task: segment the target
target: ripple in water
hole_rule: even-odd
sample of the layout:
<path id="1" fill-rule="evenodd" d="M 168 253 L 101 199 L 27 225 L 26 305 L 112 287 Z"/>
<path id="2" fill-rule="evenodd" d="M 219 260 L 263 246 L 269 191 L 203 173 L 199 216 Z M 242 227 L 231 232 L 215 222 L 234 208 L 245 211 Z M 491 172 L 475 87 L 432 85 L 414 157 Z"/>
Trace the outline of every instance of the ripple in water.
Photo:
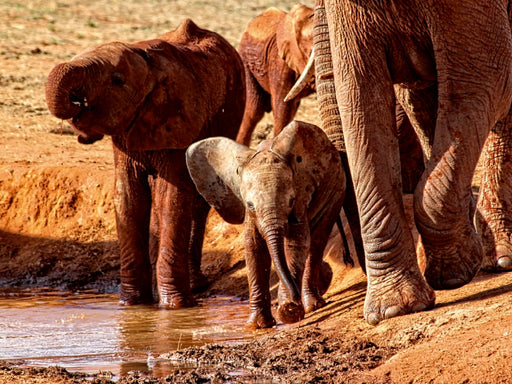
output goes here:
<path id="1" fill-rule="evenodd" d="M 157 359 L 159 355 L 191 346 L 197 346 L 216 342 L 237 343 L 252 337 L 253 333 L 244 327 L 249 315 L 248 303 L 223 297 L 203 299 L 198 307 L 178 310 L 163 310 L 153 306 L 122 307 L 118 305 L 118 295 L 86 293 L 77 294 L 44 290 L 23 290 L 1 289 L 0 294 L 0 360 L 16 361 L 25 366 L 42 366 L 59 365 L 69 370 L 93 373 L 100 371 L 110 371 L 117 375 L 123 375 L 135 370 L 150 373 L 155 376 L 164 376 L 168 373 L 172 363 Z"/>

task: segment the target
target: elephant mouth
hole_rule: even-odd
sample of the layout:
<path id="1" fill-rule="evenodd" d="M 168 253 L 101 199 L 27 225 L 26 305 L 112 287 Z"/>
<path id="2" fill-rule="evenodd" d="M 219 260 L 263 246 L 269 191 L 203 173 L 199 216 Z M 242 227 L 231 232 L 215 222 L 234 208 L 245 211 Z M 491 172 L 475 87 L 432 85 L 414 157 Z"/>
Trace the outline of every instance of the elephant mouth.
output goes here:
<path id="1" fill-rule="evenodd" d="M 122 130 L 118 129 L 111 129 L 108 127 L 95 124 L 90 121 L 90 117 L 94 115 L 92 107 L 83 108 L 83 109 L 69 121 L 78 135 L 78 141 L 83 144 L 90 144 L 101 139 L 104 135 L 115 136 L 127 135 L 135 124 L 139 116 L 139 108 L 134 116 L 126 126 L 126 128 Z M 124 125 L 123 123 L 118 125 Z"/>
<path id="2" fill-rule="evenodd" d="M 85 130 L 81 127 L 83 119 L 83 110 L 79 114 L 72 118 L 70 122 L 74 129 L 78 135 L 78 142 L 82 144 L 91 144 L 103 138 L 103 134 L 90 129 Z"/>

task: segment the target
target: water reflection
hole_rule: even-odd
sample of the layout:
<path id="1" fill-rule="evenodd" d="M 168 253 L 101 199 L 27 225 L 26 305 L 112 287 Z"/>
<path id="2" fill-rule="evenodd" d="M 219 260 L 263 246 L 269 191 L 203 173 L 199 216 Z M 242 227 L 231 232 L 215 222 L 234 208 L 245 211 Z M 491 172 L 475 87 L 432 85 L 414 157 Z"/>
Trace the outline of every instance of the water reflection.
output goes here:
<path id="1" fill-rule="evenodd" d="M 0 289 L 0 360 L 21 360 L 23 365 L 34 366 L 60 365 L 72 371 L 95 372 L 106 369 L 117 375 L 135 371 L 147 372 L 157 376 L 165 376 L 173 366 L 169 362 L 158 360 L 160 354 L 192 346 L 215 342 L 225 342 L 234 343 L 252 337 L 252 333 L 244 327 L 249 314 L 248 303 L 220 297 L 202 300 L 197 308 L 170 311 L 151 306 L 119 307 L 117 295 L 77 294 L 44 290 L 22 290 L 16 291 Z"/>

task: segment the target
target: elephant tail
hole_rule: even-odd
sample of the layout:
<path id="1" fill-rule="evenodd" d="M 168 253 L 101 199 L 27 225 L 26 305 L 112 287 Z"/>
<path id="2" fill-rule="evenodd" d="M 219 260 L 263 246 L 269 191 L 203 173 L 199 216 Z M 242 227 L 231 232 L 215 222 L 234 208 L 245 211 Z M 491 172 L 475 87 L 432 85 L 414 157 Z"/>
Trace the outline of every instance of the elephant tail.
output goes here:
<path id="1" fill-rule="evenodd" d="M 337 226 L 339 231 L 342 238 L 344 248 L 343 261 L 345 265 L 349 266 L 354 267 L 354 262 L 352 257 L 351 256 L 348 244 L 348 241 L 344 230 L 342 221 L 340 216 L 338 214 L 336 221 Z"/>

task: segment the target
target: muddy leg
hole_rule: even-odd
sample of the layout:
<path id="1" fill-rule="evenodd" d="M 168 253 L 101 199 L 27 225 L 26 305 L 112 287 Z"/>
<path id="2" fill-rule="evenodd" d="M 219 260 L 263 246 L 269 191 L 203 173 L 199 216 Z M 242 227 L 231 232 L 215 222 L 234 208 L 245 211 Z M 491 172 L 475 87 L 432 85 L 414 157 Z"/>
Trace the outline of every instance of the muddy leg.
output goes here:
<path id="1" fill-rule="evenodd" d="M 272 315 L 271 308 L 271 302 L 269 282 L 270 278 L 271 260 L 266 244 L 264 240 L 254 226 L 246 224 L 245 231 L 245 254 L 248 276 L 251 314 L 247 324 L 249 327 L 257 329 L 262 328 L 269 328 L 275 325 L 276 322 Z"/>
<path id="2" fill-rule="evenodd" d="M 482 268 L 487 271 L 500 271 L 512 269 L 512 109 L 507 116 L 496 124 L 491 131 L 484 147 L 482 158 L 483 162 L 483 173 L 481 179 L 480 192 L 475 222 L 478 230 L 482 237 L 484 253 Z"/>

